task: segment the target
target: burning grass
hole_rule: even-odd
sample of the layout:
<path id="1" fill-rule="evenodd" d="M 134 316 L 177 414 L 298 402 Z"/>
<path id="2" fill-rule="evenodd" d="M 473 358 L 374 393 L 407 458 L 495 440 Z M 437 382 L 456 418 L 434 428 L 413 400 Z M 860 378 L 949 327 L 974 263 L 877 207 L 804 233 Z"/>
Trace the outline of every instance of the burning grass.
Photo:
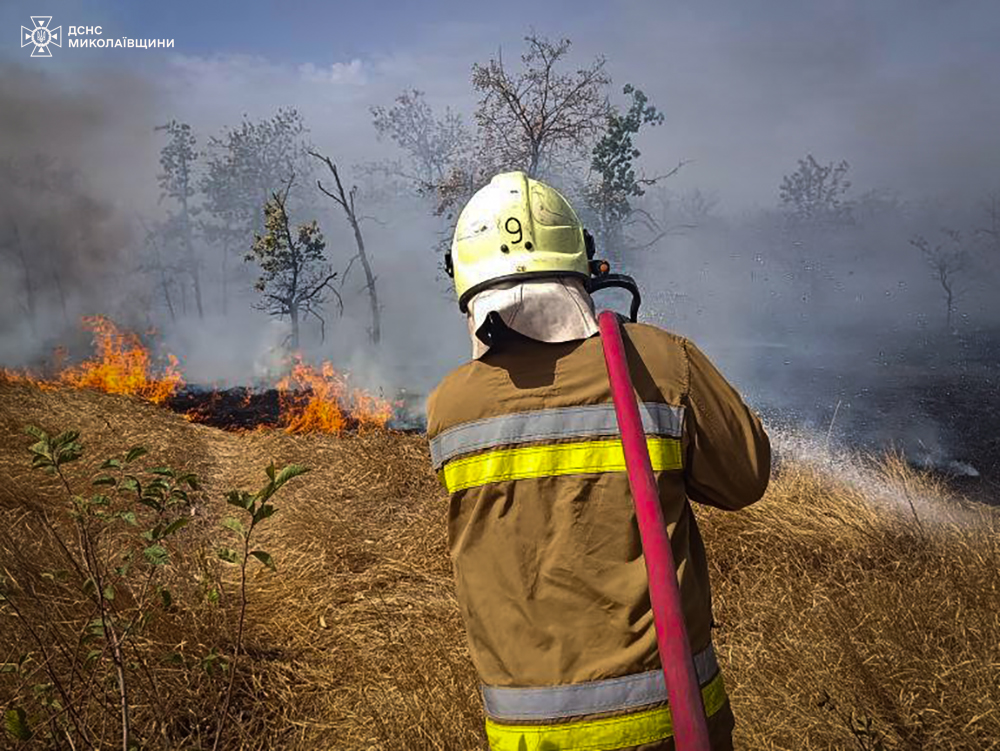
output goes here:
<path id="1" fill-rule="evenodd" d="M 94 333 L 94 344 L 97 350 L 96 357 L 81 364 L 63 369 L 58 375 L 58 381 L 79 388 L 91 388 L 113 394 L 135 395 L 157 404 L 164 402 L 183 384 L 177 358 L 168 354 L 168 363 L 162 374 L 154 375 L 151 366 L 149 352 L 135 334 L 121 330 L 109 319 L 100 316 L 84 317 L 85 327 Z"/>
<path id="2" fill-rule="evenodd" d="M 140 400 L 80 390 L 41 391 L 25 383 L 0 383 L 0 563 L 20 586 L 34 586 L 38 598 L 15 594 L 26 611 L 21 621 L 0 607 L 0 663 L 37 648 L 23 629 L 31 621 L 50 645 L 58 632 L 72 644 L 79 607 L 62 583 L 50 582 L 41 573 L 65 565 L 44 529 L 57 519 L 58 488 L 30 470 L 23 425 L 33 423 L 51 432 L 77 427 L 92 462 L 138 442 L 149 447 L 151 462 L 181 466 L 198 473 L 207 490 L 186 533 L 190 554 L 172 563 L 177 581 L 196 581 L 198 545 L 223 513 L 223 491 L 253 485 L 269 461 L 310 466 L 312 470 L 282 497 L 260 543 L 273 553 L 279 573 L 261 572 L 250 581 L 247 645 L 233 703 L 238 721 L 226 735 L 226 749 L 485 749 L 476 677 L 468 658 L 453 590 L 445 536 L 447 501 L 429 467 L 425 438 L 377 430 L 342 434 L 228 433 L 201 426 Z M 784 457 L 764 501 L 738 514 L 697 507 L 712 566 L 718 650 L 737 717 L 737 749 L 1000 749 L 1000 511 L 953 500 L 933 480 L 893 457 L 878 462 L 800 452 Z M 220 679 L 165 663 L 148 665 L 159 691 L 139 681 L 133 697 L 148 748 L 207 748 Z M 226 579 L 218 606 L 191 605 L 179 597 L 176 611 L 163 616 L 150 636 L 166 652 L 182 651 L 190 660 L 231 648 L 235 611 L 232 581 Z M 12 674 L 0 672 L 0 704 L 18 688 Z M 98 729 L 106 711 L 94 705 L 90 720 Z"/>
<path id="3" fill-rule="evenodd" d="M 114 394 L 130 395 L 183 412 L 190 421 L 233 430 L 279 427 L 290 433 L 324 432 L 338 434 L 347 429 L 385 427 L 393 416 L 394 406 L 390 401 L 350 385 L 348 377 L 327 361 L 316 367 L 305 361 L 300 353 L 292 353 L 287 364 L 288 374 L 269 389 L 238 388 L 219 390 L 186 389 L 178 358 L 168 353 L 163 368 L 155 367 L 149 350 L 136 334 L 121 329 L 111 320 L 101 316 L 83 318 L 83 326 L 92 333 L 96 353 L 92 358 L 76 365 L 63 366 L 67 353 L 62 349 L 56 350 L 52 375 L 48 377 L 0 367 L 0 382 L 33 384 L 42 389 L 52 390 L 62 385 Z"/>

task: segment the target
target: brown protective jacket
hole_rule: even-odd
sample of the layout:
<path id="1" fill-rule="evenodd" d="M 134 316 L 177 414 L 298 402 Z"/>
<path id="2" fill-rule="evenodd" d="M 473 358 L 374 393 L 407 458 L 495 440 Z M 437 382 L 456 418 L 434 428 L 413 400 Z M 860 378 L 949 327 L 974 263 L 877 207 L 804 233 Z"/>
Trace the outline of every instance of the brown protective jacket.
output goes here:
<path id="1" fill-rule="evenodd" d="M 612 401 L 600 337 L 559 344 L 543 344 L 514 334 L 512 340 L 447 375 L 428 400 L 428 432 L 437 471 L 451 491 L 449 541 L 457 591 L 473 661 L 484 687 L 546 687 L 583 683 L 653 671 L 660 667 L 638 527 L 626 472 L 607 470 L 543 476 L 523 474 L 461 488 L 445 476 L 450 463 L 515 446 L 542 448 L 579 438 L 510 436 L 489 446 L 470 444 L 447 455 L 447 440 L 507 416 L 566 414 L 577 407 L 610 408 Z M 653 326 L 627 323 L 622 329 L 632 380 L 640 402 L 673 410 L 676 417 L 677 464 L 656 472 L 665 521 L 668 525 L 692 652 L 703 652 L 711 644 L 711 595 L 704 546 L 688 499 L 733 511 L 758 501 L 767 487 L 770 469 L 770 442 L 758 418 L 701 351 L 690 341 Z M 724 748 L 733 720 L 727 703 L 708 719 L 716 748 Z M 629 748 L 673 749 L 672 738 L 651 745 L 635 744 Z M 574 720 L 606 716 L 598 712 Z"/>

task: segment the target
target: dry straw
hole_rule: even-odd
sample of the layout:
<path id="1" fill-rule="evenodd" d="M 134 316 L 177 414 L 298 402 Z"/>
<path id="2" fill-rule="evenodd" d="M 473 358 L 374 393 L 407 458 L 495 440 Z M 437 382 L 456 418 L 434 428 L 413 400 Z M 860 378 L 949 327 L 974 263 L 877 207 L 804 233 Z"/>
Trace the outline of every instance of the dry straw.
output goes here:
<path id="1" fill-rule="evenodd" d="M 151 461 L 197 472 L 207 491 L 192 511 L 197 522 L 184 530 L 185 552 L 170 564 L 180 603 L 149 631 L 143 655 L 179 653 L 189 665 L 149 660 L 137 667 L 131 700 L 136 728 L 147 749 L 207 748 L 214 736 L 220 691 L 227 679 L 190 666 L 212 651 L 231 655 L 237 602 L 232 571 L 200 563 L 199 551 L 214 538 L 228 489 L 256 487 L 266 464 L 304 464 L 313 470 L 284 493 L 260 543 L 273 554 L 279 572 L 260 571 L 250 580 L 250 606 L 226 749 L 485 749 L 481 705 L 452 586 L 446 539 L 447 499 L 430 470 L 425 438 L 376 430 L 354 434 L 290 436 L 280 432 L 226 433 L 196 424 L 137 399 L 69 389 L 41 391 L 28 384 L 0 382 L 0 565 L 22 617 L 0 606 L 0 664 L 27 652 L 61 666 L 75 712 L 95 746 L 113 748 L 115 708 L 104 703 L 105 692 L 78 676 L 64 645 L 75 645 L 86 606 L 70 586 L 42 575 L 65 565 L 46 525 L 61 525 L 59 488 L 31 469 L 23 427 L 31 423 L 51 432 L 78 428 L 90 465 L 135 443 L 148 447 Z M 764 500 L 739 514 L 700 507 L 696 510 L 710 556 L 717 626 L 715 639 L 738 723 L 735 740 L 739 749 L 1000 749 L 1000 513 L 950 497 L 942 486 L 896 457 L 830 456 L 822 442 L 775 436 L 785 453 Z M 25 682 L 13 673 L 0 673 L 0 702 L 6 712 Z M 211 575 L 221 577 L 222 597 L 215 606 L 197 600 Z M 89 467 L 73 465 L 82 480 Z"/>

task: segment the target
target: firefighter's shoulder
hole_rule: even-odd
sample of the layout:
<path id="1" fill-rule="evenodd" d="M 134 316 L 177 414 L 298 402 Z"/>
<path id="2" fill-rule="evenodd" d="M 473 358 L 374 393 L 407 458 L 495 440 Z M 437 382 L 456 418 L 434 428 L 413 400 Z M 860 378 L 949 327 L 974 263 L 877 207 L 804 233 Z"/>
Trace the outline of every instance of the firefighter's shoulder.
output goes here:
<path id="1" fill-rule="evenodd" d="M 467 388 L 471 372 L 476 367 L 477 361 L 473 360 L 457 367 L 445 375 L 429 394 L 426 403 L 427 425 L 427 432 L 429 437 L 433 437 L 439 433 L 443 427 L 459 421 L 452 413 L 461 408 Z"/>

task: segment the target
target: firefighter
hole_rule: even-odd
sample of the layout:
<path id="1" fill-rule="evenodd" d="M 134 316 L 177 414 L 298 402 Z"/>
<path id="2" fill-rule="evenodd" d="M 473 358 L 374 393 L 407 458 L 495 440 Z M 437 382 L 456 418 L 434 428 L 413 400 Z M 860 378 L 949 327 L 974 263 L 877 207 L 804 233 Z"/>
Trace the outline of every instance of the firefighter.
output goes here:
<path id="1" fill-rule="evenodd" d="M 497 175 L 469 201 L 459 216 L 446 267 L 454 279 L 460 311 L 467 316 L 473 359 L 447 375 L 428 398 L 428 432 L 433 466 L 450 495 L 449 549 L 471 656 L 479 676 L 491 751 L 673 750 L 672 721 L 658 652 L 641 545 L 592 298 L 593 243 L 565 198 L 551 187 L 518 171 Z M 734 721 L 711 640 L 712 608 L 705 551 L 690 501 L 736 511 L 760 499 L 768 485 L 771 447 L 760 421 L 704 354 L 691 341 L 651 325 L 627 323 L 622 332 L 673 551 L 684 614 L 713 749 L 731 749 Z"/>

